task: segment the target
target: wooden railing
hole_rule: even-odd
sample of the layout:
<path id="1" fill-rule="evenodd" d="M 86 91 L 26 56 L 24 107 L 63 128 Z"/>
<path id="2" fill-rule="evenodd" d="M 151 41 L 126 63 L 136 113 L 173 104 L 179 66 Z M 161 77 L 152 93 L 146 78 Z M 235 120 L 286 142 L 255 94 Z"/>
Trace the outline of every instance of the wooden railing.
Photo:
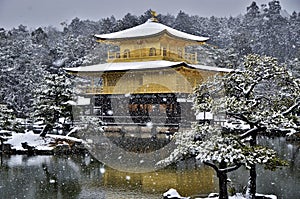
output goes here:
<path id="1" fill-rule="evenodd" d="M 125 85 L 121 87 L 119 86 L 102 86 L 104 87 L 96 86 L 89 86 L 78 88 L 79 89 L 81 93 L 90 94 L 115 94 L 140 93 L 190 93 L 192 92 L 191 87 L 183 85 L 175 85 L 169 88 L 159 87 L 155 85 L 151 85 L 137 87 Z"/>
<path id="2" fill-rule="evenodd" d="M 175 52 L 176 51 L 169 51 L 162 49 L 156 49 L 151 51 L 151 49 L 147 48 L 142 48 L 144 49 L 133 50 L 135 51 L 115 52 L 108 52 L 107 61 L 110 62 L 122 62 L 131 61 L 152 60 L 159 60 L 180 61 L 185 61 L 192 64 L 197 64 L 197 53 L 184 53 L 184 54 L 179 51 Z"/>

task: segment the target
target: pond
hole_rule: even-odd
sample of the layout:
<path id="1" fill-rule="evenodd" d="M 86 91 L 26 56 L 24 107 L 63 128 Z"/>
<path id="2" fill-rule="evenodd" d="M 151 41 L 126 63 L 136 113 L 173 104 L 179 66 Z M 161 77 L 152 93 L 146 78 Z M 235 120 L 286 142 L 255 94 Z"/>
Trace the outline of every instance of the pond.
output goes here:
<path id="1" fill-rule="evenodd" d="M 128 173 L 115 170 L 97 161 L 88 155 L 78 156 L 36 156 L 14 155 L 12 156 L 2 156 L 0 171 L 0 198 L 76 198 L 89 199 L 93 198 L 128 199 L 134 198 L 139 199 L 157 199 L 162 198 L 162 194 L 170 188 L 176 188 L 181 195 L 187 196 L 206 194 L 217 191 L 217 179 L 212 169 L 204 166 L 196 167 L 193 161 L 179 163 L 160 170 L 146 173 Z M 299 198 L 300 176 L 300 165 L 299 144 L 286 143 L 285 139 L 278 138 L 274 139 L 270 139 L 262 138 L 261 142 L 278 149 L 279 154 L 284 155 L 290 162 L 290 166 L 274 172 L 266 171 L 258 167 L 258 192 L 262 193 L 275 194 L 280 198 L 285 198 L 294 199 Z M 240 191 L 247 182 L 248 173 L 242 168 L 230 175 L 233 186 Z"/>
<path id="2" fill-rule="evenodd" d="M 259 140 L 259 144 L 264 145 L 277 151 L 278 155 L 285 160 L 289 161 L 289 166 L 278 169 L 274 172 L 273 171 L 265 170 L 260 166 L 258 166 L 257 170 L 257 193 L 272 194 L 276 195 L 280 199 L 296 199 L 300 198 L 300 142 L 287 142 L 285 138 L 275 138 L 261 137 Z M 229 175 L 236 187 L 241 188 L 242 183 L 244 186 L 247 182 L 248 174 L 246 170 L 242 168 Z"/>

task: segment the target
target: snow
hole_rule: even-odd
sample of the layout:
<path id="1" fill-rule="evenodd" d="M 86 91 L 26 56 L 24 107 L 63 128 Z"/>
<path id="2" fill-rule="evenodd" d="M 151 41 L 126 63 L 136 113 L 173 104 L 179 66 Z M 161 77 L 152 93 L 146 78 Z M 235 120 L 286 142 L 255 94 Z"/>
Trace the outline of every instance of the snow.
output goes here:
<path id="1" fill-rule="evenodd" d="M 105 173 L 105 168 L 103 167 L 100 168 L 100 173 L 103 174 Z"/>
<path id="2" fill-rule="evenodd" d="M 82 143 L 82 139 L 74 138 L 76 137 L 65 136 L 59 135 L 47 134 L 45 138 L 42 137 L 38 134 L 34 134 L 34 132 L 32 131 L 28 131 L 24 133 L 18 133 L 12 132 L 12 136 L 4 143 L 9 144 L 10 144 L 12 149 L 14 149 L 18 151 L 24 151 L 28 150 L 22 147 L 22 143 L 23 143 L 27 142 L 28 146 L 31 146 L 40 151 L 49 151 L 53 150 L 56 146 L 49 146 L 49 145 L 52 141 L 56 139 L 69 140 L 75 142 Z M 67 134 L 70 135 L 73 131 L 71 131 Z M 74 132 L 78 129 L 74 128 L 75 129 Z"/>
<path id="3" fill-rule="evenodd" d="M 183 199 L 188 199 L 191 197 L 183 197 L 178 193 L 176 189 L 171 188 L 166 192 L 163 195 L 164 198 L 168 198 L 170 199 L 174 198 Z M 194 197 L 196 198 L 194 199 L 216 199 L 220 198 L 217 196 L 220 194 L 216 193 L 210 193 L 207 198 Z M 237 194 L 233 196 L 230 196 L 227 198 L 232 199 L 245 199 L 247 198 L 242 195 L 244 194 L 238 193 Z M 265 197 L 271 199 L 276 199 L 278 198 L 274 195 L 270 195 L 258 194 L 257 192 L 256 196 Z"/>
<path id="4" fill-rule="evenodd" d="M 22 147 L 22 143 L 28 142 L 26 143 L 30 146 L 36 147 L 35 148 L 38 150 L 52 150 L 53 148 L 54 147 L 49 147 L 48 145 L 50 141 L 50 139 L 40 137 L 40 135 L 38 134 L 34 134 L 34 132 L 32 131 L 28 131 L 24 133 L 17 133 L 13 132 L 12 135 L 11 139 L 10 139 L 5 142 L 6 144 L 10 144 L 12 149 L 15 149 L 19 151 L 25 151 L 27 150 Z"/>
<path id="5" fill-rule="evenodd" d="M 71 141 L 76 142 L 82 143 L 83 141 L 84 140 L 73 137 L 60 135 L 48 134 L 45 136 L 49 138 L 60 139 L 66 139 Z"/>
<path id="6" fill-rule="evenodd" d="M 233 70 L 234 69 L 223 68 L 210 66 L 200 65 L 188 65 L 189 67 L 202 70 L 214 71 L 221 72 L 232 72 Z"/>
<path id="7" fill-rule="evenodd" d="M 72 106 L 78 105 L 77 104 L 77 103 L 71 100 L 69 100 L 67 101 L 61 104 L 73 105 Z"/>
<path id="8" fill-rule="evenodd" d="M 212 120 L 213 118 L 213 114 L 210 112 L 201 112 L 197 114 L 196 117 L 197 120 L 201 120 L 205 119 L 208 120 Z"/>
<path id="9" fill-rule="evenodd" d="M 108 110 L 107 113 L 109 115 L 113 115 L 113 111 L 112 110 Z"/>
<path id="10" fill-rule="evenodd" d="M 62 59 L 58 59 L 53 62 L 53 65 L 57 67 L 59 67 L 63 66 L 68 58 L 64 58 Z"/>
<path id="11" fill-rule="evenodd" d="M 74 127 L 70 132 L 65 135 L 68 136 L 69 136 L 74 133 L 78 131 L 79 130 L 81 129 L 78 127 Z"/>
<path id="12" fill-rule="evenodd" d="M 162 197 L 172 199 L 172 198 L 185 199 L 189 199 L 184 197 L 183 197 L 179 195 L 179 193 L 174 189 L 172 188 L 170 189 L 162 195 L 164 196 Z"/>
<path id="13" fill-rule="evenodd" d="M 133 70 L 154 69 L 160 69 L 170 67 L 185 66 L 189 68 L 204 70 L 210 71 L 223 72 L 228 72 L 232 71 L 232 69 L 222 68 L 209 66 L 201 65 L 194 65 L 188 64 L 184 62 L 176 62 L 161 60 L 157 61 L 153 61 L 135 62 L 126 62 L 108 63 L 85 66 L 70 68 L 64 68 L 66 71 L 71 72 L 96 72 L 117 71 L 124 71 Z"/>
<path id="14" fill-rule="evenodd" d="M 239 120 L 234 121 L 230 120 L 227 120 L 222 126 L 228 129 L 235 130 L 233 129 L 245 130 L 250 129 L 250 126 L 244 122 Z"/>
<path id="15" fill-rule="evenodd" d="M 263 197 L 263 196 L 271 199 L 277 199 L 277 196 L 273 195 L 267 195 L 255 193 L 257 194 L 254 195 L 258 196 Z"/>
<path id="16" fill-rule="evenodd" d="M 77 104 L 75 105 L 90 105 L 91 101 L 90 103 L 91 99 L 90 98 L 86 98 L 81 96 L 78 96 L 77 100 Z"/>
<path id="17" fill-rule="evenodd" d="M 148 128 L 152 128 L 153 127 L 153 123 L 151 122 L 147 122 L 146 125 Z"/>
<path id="18" fill-rule="evenodd" d="M 0 130 L 0 136 L 2 137 L 9 136 L 13 133 L 11 131 L 7 130 Z"/>
<path id="19" fill-rule="evenodd" d="M 166 34 L 184 39 L 189 40 L 195 41 L 199 42 L 206 41 L 210 38 L 207 37 L 203 37 L 190 34 L 179 31 L 167 26 L 160 23 L 154 22 L 150 20 L 149 20 L 143 24 L 139 25 L 135 27 L 113 33 L 105 34 L 100 35 L 96 34 L 95 37 L 102 40 L 111 40 L 122 39 L 137 38 L 141 37 L 150 36 L 161 34 Z"/>
<path id="20" fill-rule="evenodd" d="M 182 102 L 180 103 L 185 102 L 193 102 L 192 99 L 186 98 L 177 98 L 177 102 Z"/>
<path id="21" fill-rule="evenodd" d="M 237 193 L 237 194 L 233 196 L 230 196 L 227 198 L 232 199 L 245 199 L 247 198 L 240 193 Z M 270 199 L 276 199 L 278 198 L 274 195 L 268 195 L 260 194 L 256 194 L 256 196 L 258 196 Z M 205 199 L 217 199 L 219 198 L 217 193 L 210 193 L 212 194 L 208 194 L 210 195 L 206 198 Z M 205 198 L 194 198 L 197 199 L 203 199 Z"/>

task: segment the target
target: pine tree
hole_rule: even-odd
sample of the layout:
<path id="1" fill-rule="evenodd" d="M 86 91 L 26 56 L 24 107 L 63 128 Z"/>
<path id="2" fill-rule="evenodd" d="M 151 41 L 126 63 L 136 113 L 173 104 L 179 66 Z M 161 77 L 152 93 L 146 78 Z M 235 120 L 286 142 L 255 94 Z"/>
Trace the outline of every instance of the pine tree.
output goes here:
<path id="1" fill-rule="evenodd" d="M 0 130 L 10 130 L 12 129 L 13 121 L 15 118 L 14 111 L 12 109 L 8 108 L 8 106 L 4 104 L 0 104 Z"/>
<path id="2" fill-rule="evenodd" d="M 259 132 L 267 132 L 271 134 L 278 132 L 296 132 L 298 121 L 294 114 L 298 111 L 300 102 L 298 97 L 300 91 L 299 80 L 294 78 L 283 66 L 279 65 L 276 59 L 269 57 L 262 57 L 255 55 L 250 55 L 246 57 L 244 64 L 244 70 L 231 73 L 221 78 L 221 81 L 216 81 L 211 85 L 223 85 L 224 90 L 222 94 L 216 95 L 216 91 L 217 87 L 210 87 L 213 91 L 207 91 L 211 94 L 213 93 L 216 98 L 207 100 L 211 106 L 212 112 L 222 112 L 230 117 L 244 122 L 249 126 L 249 130 L 239 135 L 240 139 L 250 138 L 249 147 L 253 149 L 257 147 L 257 137 Z M 249 164 L 250 174 L 248 192 L 249 198 L 255 197 L 256 185 L 256 174 L 255 163 Z M 198 96 L 203 92 L 200 88 Z M 197 103 L 198 108 L 201 108 L 201 104 Z M 239 132 L 243 132 L 241 128 Z"/>
<path id="3" fill-rule="evenodd" d="M 73 96 L 72 84 L 69 78 L 65 74 L 61 73 L 59 74 L 50 74 L 46 76 L 43 83 L 36 93 L 36 99 L 34 117 L 43 119 L 46 125 L 45 132 L 42 133 L 42 137 L 48 132 L 52 130 L 56 125 L 61 124 L 61 119 L 63 119 L 63 125 L 67 121 L 72 121 L 73 117 L 72 112 Z"/>
<path id="4" fill-rule="evenodd" d="M 174 29 L 188 33 L 192 33 L 192 22 L 190 20 L 190 16 L 182 11 L 180 11 L 177 16 L 174 23 L 173 27 Z"/>
<path id="5" fill-rule="evenodd" d="M 245 16 L 251 18 L 255 18 L 259 15 L 260 11 L 259 13 L 259 8 L 256 3 L 257 2 L 252 2 L 252 4 L 248 7 L 247 8 L 247 12 Z"/>
<path id="6" fill-rule="evenodd" d="M 257 138 L 260 132 L 266 132 L 270 134 L 283 133 L 287 133 L 291 134 L 297 131 L 299 122 L 295 115 L 299 110 L 300 101 L 299 97 L 300 93 L 300 84 L 299 79 L 294 78 L 283 66 L 279 65 L 276 59 L 269 57 L 261 57 L 257 55 L 248 55 L 244 61 L 243 68 L 215 78 L 197 87 L 195 91 L 194 102 L 194 107 L 197 114 L 204 111 L 209 111 L 216 115 L 227 115 L 227 117 L 235 119 L 245 124 L 232 131 L 228 131 L 217 126 L 212 126 L 197 124 L 193 127 L 194 130 L 189 133 L 180 133 L 175 136 L 178 146 L 168 160 L 175 160 L 187 156 L 194 156 L 202 162 L 214 168 L 219 178 L 220 188 L 220 194 L 219 198 L 228 198 L 226 184 L 226 173 L 232 171 L 242 165 L 246 166 L 250 171 L 247 193 L 247 198 L 255 198 L 256 188 L 256 164 L 263 164 L 267 168 L 274 169 L 278 166 L 286 165 L 286 162 L 281 160 L 275 156 L 275 152 L 271 150 L 258 145 Z M 243 128 L 247 126 L 246 130 Z"/>

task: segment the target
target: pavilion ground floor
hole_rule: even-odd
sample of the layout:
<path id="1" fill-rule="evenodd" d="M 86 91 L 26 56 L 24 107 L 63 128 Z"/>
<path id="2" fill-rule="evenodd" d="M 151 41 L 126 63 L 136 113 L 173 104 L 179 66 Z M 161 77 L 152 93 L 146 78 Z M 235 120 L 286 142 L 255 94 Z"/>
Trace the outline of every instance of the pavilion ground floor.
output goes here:
<path id="1" fill-rule="evenodd" d="M 151 94 L 123 94 L 113 95 L 101 94 L 90 96 L 85 96 L 86 98 L 90 98 L 90 104 L 85 106 L 83 112 L 86 114 L 90 114 L 99 117 L 105 126 L 122 126 L 124 127 L 129 126 L 162 127 L 170 127 L 174 128 L 183 127 L 190 127 L 192 122 L 196 122 L 196 117 L 192 108 L 192 102 L 188 94 L 166 93 L 155 93 Z"/>

